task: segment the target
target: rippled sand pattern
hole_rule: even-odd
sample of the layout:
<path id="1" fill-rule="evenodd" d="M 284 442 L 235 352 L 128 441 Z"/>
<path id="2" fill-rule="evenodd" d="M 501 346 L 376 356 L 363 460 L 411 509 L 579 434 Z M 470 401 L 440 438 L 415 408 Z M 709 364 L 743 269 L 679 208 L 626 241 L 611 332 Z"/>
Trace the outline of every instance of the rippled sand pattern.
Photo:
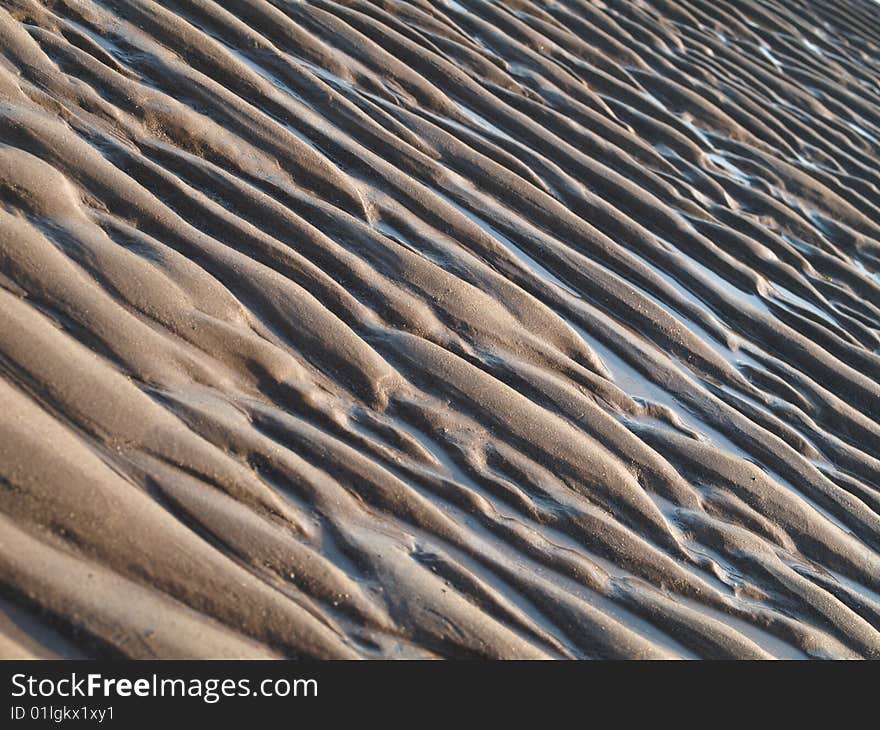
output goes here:
<path id="1" fill-rule="evenodd" d="M 652 658 L 879 657 L 880 641 L 880 6 L 868 0 L 447 0 L 0 0 L 0 656 Z"/>

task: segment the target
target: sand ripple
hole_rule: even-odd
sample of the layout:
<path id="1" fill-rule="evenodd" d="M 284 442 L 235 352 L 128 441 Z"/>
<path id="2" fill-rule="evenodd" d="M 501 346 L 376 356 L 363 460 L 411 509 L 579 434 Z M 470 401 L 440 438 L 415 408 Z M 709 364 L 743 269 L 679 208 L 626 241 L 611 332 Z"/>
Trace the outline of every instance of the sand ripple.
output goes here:
<path id="1" fill-rule="evenodd" d="M 0 655 L 411 657 L 879 657 L 880 639 L 880 7 L 868 0 L 409 0 L 0 0 Z"/>

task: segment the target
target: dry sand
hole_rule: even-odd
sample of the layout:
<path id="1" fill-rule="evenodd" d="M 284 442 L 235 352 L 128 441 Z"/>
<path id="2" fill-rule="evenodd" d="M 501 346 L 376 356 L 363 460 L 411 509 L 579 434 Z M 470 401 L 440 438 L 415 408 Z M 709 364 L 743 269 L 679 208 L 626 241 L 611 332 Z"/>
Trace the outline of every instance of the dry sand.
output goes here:
<path id="1" fill-rule="evenodd" d="M 880 634 L 880 6 L 868 0 L 409 0 L 0 0 L 0 655 L 167 657 L 879 657 Z"/>

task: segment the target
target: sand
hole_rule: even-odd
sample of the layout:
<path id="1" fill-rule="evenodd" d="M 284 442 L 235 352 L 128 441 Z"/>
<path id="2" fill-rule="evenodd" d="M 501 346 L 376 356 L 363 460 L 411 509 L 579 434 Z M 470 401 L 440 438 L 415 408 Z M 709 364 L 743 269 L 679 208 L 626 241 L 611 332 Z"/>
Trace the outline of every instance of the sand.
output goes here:
<path id="1" fill-rule="evenodd" d="M 422 658 L 880 658 L 880 7 L 869 0 L 447 0 L 1 0 L 0 5 L 0 656 Z"/>

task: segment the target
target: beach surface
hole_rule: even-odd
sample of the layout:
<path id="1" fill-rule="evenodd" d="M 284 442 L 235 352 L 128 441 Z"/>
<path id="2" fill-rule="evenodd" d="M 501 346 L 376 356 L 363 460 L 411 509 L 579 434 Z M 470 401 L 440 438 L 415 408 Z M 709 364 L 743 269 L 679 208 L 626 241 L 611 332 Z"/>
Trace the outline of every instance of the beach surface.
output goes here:
<path id="1" fill-rule="evenodd" d="M 880 5 L 869 0 L 0 0 L 0 657 L 257 658 L 879 658 L 880 627 Z"/>

